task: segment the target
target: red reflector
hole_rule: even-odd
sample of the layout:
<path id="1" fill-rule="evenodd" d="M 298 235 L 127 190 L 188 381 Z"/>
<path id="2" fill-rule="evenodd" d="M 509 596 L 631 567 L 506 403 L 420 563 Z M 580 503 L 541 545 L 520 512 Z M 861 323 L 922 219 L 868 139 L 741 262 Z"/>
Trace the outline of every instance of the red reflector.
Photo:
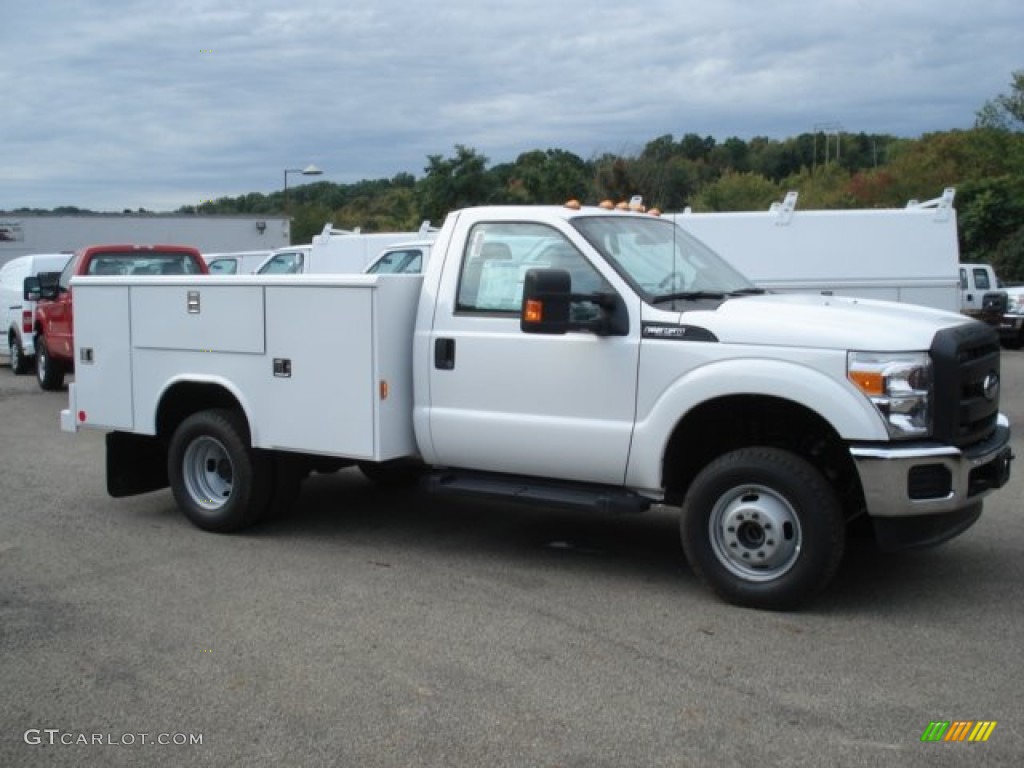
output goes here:
<path id="1" fill-rule="evenodd" d="M 23 310 L 22 315 L 22 329 L 24 333 L 32 333 L 32 312 L 27 310 Z"/>
<path id="2" fill-rule="evenodd" d="M 78 416 L 79 421 L 81 422 L 85 422 L 87 417 L 85 411 L 83 410 L 84 411 L 79 411 Z"/>

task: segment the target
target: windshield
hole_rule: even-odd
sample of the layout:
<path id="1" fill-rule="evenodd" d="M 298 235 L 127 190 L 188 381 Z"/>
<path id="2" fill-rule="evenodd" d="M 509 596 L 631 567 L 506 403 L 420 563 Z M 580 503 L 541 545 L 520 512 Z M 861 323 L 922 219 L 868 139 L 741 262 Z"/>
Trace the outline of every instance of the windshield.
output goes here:
<path id="1" fill-rule="evenodd" d="M 733 295 L 762 292 L 717 254 L 670 221 L 653 217 L 603 216 L 573 218 L 572 223 L 594 248 L 598 250 L 617 271 L 635 287 L 646 300 L 653 303 L 684 299 L 717 298 Z"/>

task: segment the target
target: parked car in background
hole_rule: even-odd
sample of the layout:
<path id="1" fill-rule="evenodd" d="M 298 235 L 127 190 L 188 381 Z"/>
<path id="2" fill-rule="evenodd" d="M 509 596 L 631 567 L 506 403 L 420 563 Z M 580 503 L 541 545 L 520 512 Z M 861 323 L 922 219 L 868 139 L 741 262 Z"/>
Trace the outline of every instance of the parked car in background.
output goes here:
<path id="1" fill-rule="evenodd" d="M 74 328 L 72 277 L 85 275 L 108 276 L 128 275 L 141 276 L 208 274 L 208 266 L 195 247 L 176 245 L 140 245 L 119 244 L 88 246 L 76 252 L 65 265 L 56 284 L 49 284 L 33 276 L 26 277 L 23 283 L 23 300 L 37 302 L 34 312 L 32 332 L 35 344 L 37 380 L 44 390 L 56 390 L 63 386 L 64 376 L 75 369 L 73 326 Z"/>
<path id="2" fill-rule="evenodd" d="M 210 274 L 251 274 L 274 252 L 270 250 L 255 250 L 251 251 L 212 253 L 204 253 L 203 257 L 206 261 Z"/>
<path id="3" fill-rule="evenodd" d="M 33 319 L 36 302 L 24 300 L 23 288 L 25 277 L 37 277 L 43 274 L 52 274 L 54 283 L 70 257 L 69 253 L 35 254 L 16 257 L 0 267 L 0 311 L 5 331 L 6 344 L 0 349 L 0 356 L 6 355 L 12 370 L 16 375 L 28 373 L 34 361 L 35 351 L 33 328 Z"/>

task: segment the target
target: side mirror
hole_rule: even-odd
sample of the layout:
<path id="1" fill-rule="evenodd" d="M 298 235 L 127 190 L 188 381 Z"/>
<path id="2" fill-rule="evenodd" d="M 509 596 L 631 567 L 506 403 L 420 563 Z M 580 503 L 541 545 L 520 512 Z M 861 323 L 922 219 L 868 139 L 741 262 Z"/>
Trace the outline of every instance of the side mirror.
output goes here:
<path id="1" fill-rule="evenodd" d="M 41 285 L 39 277 L 35 276 L 30 276 L 25 278 L 23 288 L 23 297 L 25 301 L 30 301 L 35 302 L 40 300 L 41 296 Z"/>
<path id="2" fill-rule="evenodd" d="M 39 275 L 26 277 L 23 286 L 23 298 L 27 301 L 52 300 L 56 299 L 59 293 L 59 281 L 60 273 L 55 272 L 51 273 L 40 273 Z"/>
<path id="3" fill-rule="evenodd" d="M 521 330 L 525 333 L 560 335 L 567 333 L 570 325 L 571 275 L 566 269 L 529 269 L 525 274 L 520 320 Z"/>

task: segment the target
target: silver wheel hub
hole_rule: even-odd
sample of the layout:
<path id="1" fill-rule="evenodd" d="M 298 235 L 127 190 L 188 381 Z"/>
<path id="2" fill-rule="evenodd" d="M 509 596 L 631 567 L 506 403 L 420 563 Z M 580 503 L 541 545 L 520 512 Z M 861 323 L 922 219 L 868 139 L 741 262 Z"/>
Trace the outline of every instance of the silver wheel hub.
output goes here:
<path id="1" fill-rule="evenodd" d="M 752 485 L 733 489 L 718 499 L 709 518 L 709 531 L 713 551 L 721 563 L 733 574 L 748 581 L 763 582 L 778 578 L 792 568 L 800 554 L 802 535 L 798 517 L 788 501 L 774 490 L 763 486 Z"/>
<path id="2" fill-rule="evenodd" d="M 231 496 L 233 485 L 233 466 L 226 450 L 221 442 L 209 436 L 203 436 L 191 442 L 185 452 L 183 460 L 183 476 L 184 484 L 193 501 L 202 508 L 213 511 L 221 508 Z"/>

